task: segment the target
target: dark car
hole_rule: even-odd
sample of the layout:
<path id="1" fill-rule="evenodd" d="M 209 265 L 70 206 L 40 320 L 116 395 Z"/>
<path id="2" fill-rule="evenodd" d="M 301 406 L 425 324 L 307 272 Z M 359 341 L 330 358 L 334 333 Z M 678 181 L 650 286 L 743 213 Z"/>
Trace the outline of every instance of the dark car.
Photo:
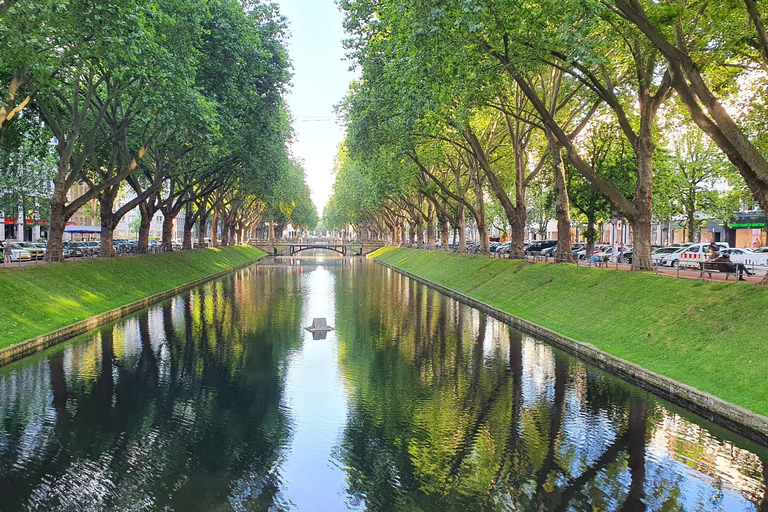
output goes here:
<path id="1" fill-rule="evenodd" d="M 541 240 L 533 242 L 530 246 L 528 246 L 525 250 L 526 255 L 537 255 L 541 253 L 545 249 L 551 248 L 557 244 L 557 240 Z"/>
<path id="2" fill-rule="evenodd" d="M 83 248 L 75 242 L 71 242 L 67 241 L 62 244 L 65 251 L 69 251 L 70 255 L 74 257 L 79 257 L 83 256 Z M 66 253 L 65 256 L 66 258 Z"/>

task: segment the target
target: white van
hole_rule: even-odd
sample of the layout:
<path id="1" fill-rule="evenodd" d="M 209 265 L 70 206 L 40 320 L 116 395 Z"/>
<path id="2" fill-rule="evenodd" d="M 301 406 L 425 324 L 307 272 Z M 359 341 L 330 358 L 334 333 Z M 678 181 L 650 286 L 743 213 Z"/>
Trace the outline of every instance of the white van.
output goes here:
<path id="1" fill-rule="evenodd" d="M 679 267 L 694 267 L 699 268 L 701 262 L 706 261 L 710 259 L 709 248 L 710 243 L 699 243 L 688 246 L 679 256 Z M 720 249 L 722 251 L 730 248 L 728 243 L 722 242 L 716 242 L 716 244 Z"/>

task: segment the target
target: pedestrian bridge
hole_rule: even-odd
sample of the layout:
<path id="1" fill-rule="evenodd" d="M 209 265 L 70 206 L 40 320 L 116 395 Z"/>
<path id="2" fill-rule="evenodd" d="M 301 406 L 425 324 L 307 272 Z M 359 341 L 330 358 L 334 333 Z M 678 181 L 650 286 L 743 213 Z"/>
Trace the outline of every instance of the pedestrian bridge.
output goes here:
<path id="1" fill-rule="evenodd" d="M 250 240 L 249 244 L 262 250 L 270 254 L 278 254 L 283 253 L 291 255 L 310 250 L 322 250 L 335 252 L 345 256 L 352 255 L 359 256 L 368 254 L 386 245 L 386 242 L 380 241 L 373 241 L 341 242 L 329 240 L 295 241 Z"/>

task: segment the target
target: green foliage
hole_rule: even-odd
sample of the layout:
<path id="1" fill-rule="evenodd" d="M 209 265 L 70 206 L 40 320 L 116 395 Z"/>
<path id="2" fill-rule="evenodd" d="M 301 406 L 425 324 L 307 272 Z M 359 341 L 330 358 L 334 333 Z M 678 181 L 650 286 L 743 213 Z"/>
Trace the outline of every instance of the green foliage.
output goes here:
<path id="1" fill-rule="evenodd" d="M 16 217 L 18 209 L 22 207 L 27 219 L 48 220 L 48 199 L 50 195 L 50 182 L 55 173 L 56 162 L 51 142 L 52 134 L 33 116 L 24 113 L 3 129 L 3 136 L 0 140 L 0 211 L 5 211 L 7 216 Z"/>
<path id="2" fill-rule="evenodd" d="M 292 169 L 286 145 L 291 135 L 289 117 L 283 97 L 290 77 L 285 38 L 285 22 L 274 5 L 258 1 L 243 3 L 236 0 L 159 0 L 148 4 L 137 0 L 90 2 L 79 0 L 11 2 L 0 7 L 0 38 L 5 50 L 0 65 L 0 107 L 13 108 L 26 95 L 29 101 L 25 111 L 2 126 L 3 145 L 27 153 L 31 149 L 21 147 L 14 132 L 26 130 L 36 145 L 43 146 L 55 136 L 56 164 L 47 182 L 55 185 L 47 196 L 58 204 L 56 229 L 81 206 L 127 179 L 139 197 L 127 204 L 132 207 L 155 191 L 163 191 L 162 205 L 172 212 L 215 191 L 267 197 Z M 29 127 L 15 128 L 25 119 L 41 120 L 46 133 L 32 133 Z M 73 200 L 64 199 L 71 188 L 80 182 L 88 185 L 85 194 Z M 303 206 L 302 220 L 315 224 L 310 210 Z M 197 203 L 211 209 L 217 204 L 207 199 Z M 37 179 L 31 169 L 25 169 L 30 179 Z"/>

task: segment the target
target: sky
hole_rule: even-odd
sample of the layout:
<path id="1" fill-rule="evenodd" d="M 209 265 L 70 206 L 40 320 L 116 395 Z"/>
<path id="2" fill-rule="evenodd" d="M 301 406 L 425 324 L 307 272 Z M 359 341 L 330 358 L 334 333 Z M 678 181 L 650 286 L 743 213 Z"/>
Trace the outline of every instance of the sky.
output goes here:
<path id="1" fill-rule="evenodd" d="M 320 215 L 331 193 L 334 179 L 333 167 L 338 145 L 343 140 L 344 130 L 337 122 L 333 106 L 342 100 L 356 74 L 349 71 L 350 62 L 344 60 L 344 50 L 342 44 L 345 35 L 342 24 L 343 17 L 333 0 L 278 0 L 281 12 L 288 20 L 290 36 L 289 41 L 289 51 L 294 73 L 291 90 L 287 98 L 294 120 L 296 135 L 292 148 L 293 155 L 303 161 L 312 198 Z"/>

